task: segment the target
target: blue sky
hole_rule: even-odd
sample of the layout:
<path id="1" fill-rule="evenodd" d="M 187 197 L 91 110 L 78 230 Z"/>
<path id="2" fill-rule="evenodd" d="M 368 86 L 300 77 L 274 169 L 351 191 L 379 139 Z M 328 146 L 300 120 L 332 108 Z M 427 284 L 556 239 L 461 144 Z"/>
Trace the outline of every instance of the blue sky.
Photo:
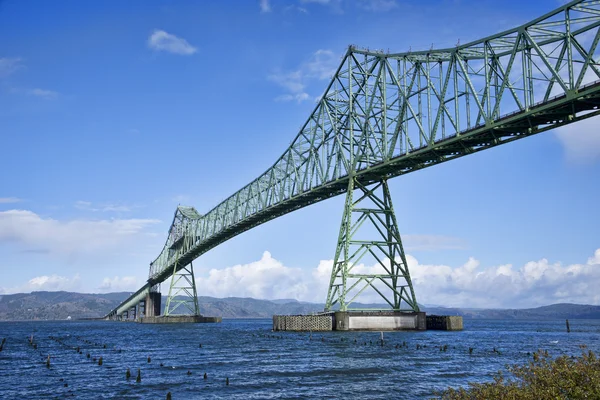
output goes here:
<path id="1" fill-rule="evenodd" d="M 472 1 L 445 1 L 341 0 L 61 2 L 0 0 L 0 293 L 62 289 L 88 292 L 133 291 L 146 280 L 149 264 L 161 250 L 177 203 L 192 206 L 204 213 L 267 169 L 291 142 L 314 107 L 349 44 L 394 51 L 452 46 L 518 26 L 561 5 L 551 1 Z M 567 301 L 600 304 L 600 230 L 598 215 L 600 148 L 597 117 L 592 119 L 391 180 L 391 189 L 420 303 L 464 306 L 524 307 Z M 221 297 L 234 295 L 324 301 L 342 211 L 343 197 L 337 197 L 278 219 L 236 237 L 199 258 L 195 264 L 199 293 Z"/>

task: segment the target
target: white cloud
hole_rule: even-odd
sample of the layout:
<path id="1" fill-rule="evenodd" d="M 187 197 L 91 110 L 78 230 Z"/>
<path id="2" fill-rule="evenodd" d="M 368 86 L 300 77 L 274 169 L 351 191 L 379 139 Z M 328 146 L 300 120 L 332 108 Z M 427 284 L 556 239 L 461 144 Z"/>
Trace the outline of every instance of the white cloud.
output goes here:
<path id="1" fill-rule="evenodd" d="M 10 75 L 20 68 L 22 67 L 21 60 L 23 59 L 19 58 L 10 58 L 4 57 L 6 58 L 0 58 L 0 78 L 4 78 Z"/>
<path id="2" fill-rule="evenodd" d="M 270 2 L 269 0 L 260 0 L 259 4 L 261 12 L 262 13 L 267 13 L 271 11 L 271 7 Z"/>
<path id="3" fill-rule="evenodd" d="M 331 78 L 337 68 L 338 60 L 332 51 L 328 50 L 320 49 L 311 55 L 310 59 L 300 65 L 297 69 L 290 71 L 278 71 L 270 74 L 267 78 L 289 92 L 276 97 L 274 101 L 294 101 L 301 102 L 312 98 L 305 90 L 310 81 L 315 80 L 322 80 Z"/>
<path id="4" fill-rule="evenodd" d="M 16 197 L 3 197 L 5 198 L 0 198 L 0 204 L 15 203 L 21 202 L 22 200 Z"/>
<path id="5" fill-rule="evenodd" d="M 279 102 L 283 102 L 292 101 L 294 100 L 299 103 L 306 100 L 310 98 L 310 97 L 307 93 L 303 92 L 292 95 L 293 94 L 286 94 L 275 97 L 275 101 Z"/>
<path id="6" fill-rule="evenodd" d="M 184 39 L 168 33 L 162 30 L 155 30 L 148 39 L 148 47 L 157 51 L 164 51 L 181 55 L 190 55 L 197 52 L 197 48 L 190 44 Z"/>
<path id="7" fill-rule="evenodd" d="M 46 99 L 54 99 L 58 96 L 58 92 L 54 91 L 36 88 L 34 89 L 27 90 L 27 94 L 38 97 Z"/>
<path id="8" fill-rule="evenodd" d="M 112 250 L 124 249 L 141 236 L 149 235 L 148 228 L 161 221 L 150 219 L 129 219 L 87 220 L 79 219 L 63 221 L 42 217 L 31 211 L 25 210 L 10 210 L 0 212 L 0 243 L 15 243 L 22 251 L 38 251 L 43 248 L 52 254 L 72 256 L 77 254 L 87 256 L 91 254 L 105 253 Z"/>
<path id="9" fill-rule="evenodd" d="M 48 275 L 38 276 L 31 279 L 25 284 L 17 287 L 7 288 L 0 287 L 0 294 L 27 293 L 34 291 L 75 291 L 79 289 L 81 284 L 79 275 L 77 274 L 71 278 L 66 277 L 53 274 L 49 276 Z"/>
<path id="10" fill-rule="evenodd" d="M 133 207 L 125 205 L 119 204 L 111 204 L 95 205 L 88 201 L 77 201 L 75 204 L 75 208 L 82 210 L 97 212 L 127 212 L 131 211 Z"/>
<path id="11" fill-rule="evenodd" d="M 282 73 L 280 72 L 274 73 L 268 76 L 268 79 L 274 82 L 285 89 L 293 93 L 298 93 L 303 91 L 305 87 L 303 80 L 305 79 L 305 76 L 301 70 L 286 72 Z"/>
<path id="12" fill-rule="evenodd" d="M 589 163 L 600 159 L 600 117 L 596 116 L 555 129 L 556 136 L 564 147 L 567 160 L 574 163 Z"/>
<path id="13" fill-rule="evenodd" d="M 292 268 L 284 266 L 281 262 L 273 258 L 269 252 L 265 251 L 262 258 L 258 261 L 243 265 L 238 265 L 219 270 L 211 269 L 207 277 L 196 275 L 196 281 L 200 292 L 204 295 L 219 297 L 233 296 L 258 298 L 263 299 L 290 298 L 299 298 L 304 299 L 312 288 L 306 285 L 311 282 L 306 281 L 303 270 L 299 268 Z"/>
<path id="14" fill-rule="evenodd" d="M 600 265 L 600 249 L 597 249 L 593 257 L 589 258 L 587 263 L 590 265 Z"/>
<path id="15" fill-rule="evenodd" d="M 600 295 L 597 289 L 600 285 L 600 248 L 585 264 L 563 265 L 559 263 L 551 263 L 545 259 L 529 262 L 518 269 L 509 264 L 483 268 L 478 260 L 471 258 L 461 266 L 421 264 L 416 258 L 406 255 L 417 298 L 421 303 L 442 305 L 452 307 L 481 307 L 526 308 L 561 302 L 570 302 L 588 304 L 600 304 Z M 266 251 L 259 261 L 218 270 L 213 268 L 206 277 L 197 275 L 196 279 L 199 291 L 204 295 L 219 297 L 236 296 L 268 299 L 293 298 L 303 301 L 325 302 L 333 260 L 322 260 L 317 267 L 311 270 L 287 267 Z M 381 265 L 368 266 L 360 264 L 353 271 L 359 273 L 382 271 Z M 359 302 L 382 302 L 376 295 L 360 296 Z"/>
<path id="16" fill-rule="evenodd" d="M 315 77 L 321 80 L 330 79 L 338 66 L 338 59 L 331 50 L 319 49 L 314 53 L 309 61 L 304 64 L 305 76 L 311 78 Z"/>
<path id="17" fill-rule="evenodd" d="M 138 289 L 141 285 L 137 277 L 131 276 L 126 276 L 122 277 L 116 276 L 112 279 L 107 277 L 103 279 L 102 283 L 98 289 L 102 292 L 113 292 L 134 291 Z"/>
<path id="18" fill-rule="evenodd" d="M 387 12 L 399 6 L 395 0 L 361 0 L 357 3 L 360 7 L 368 11 L 377 12 Z"/>

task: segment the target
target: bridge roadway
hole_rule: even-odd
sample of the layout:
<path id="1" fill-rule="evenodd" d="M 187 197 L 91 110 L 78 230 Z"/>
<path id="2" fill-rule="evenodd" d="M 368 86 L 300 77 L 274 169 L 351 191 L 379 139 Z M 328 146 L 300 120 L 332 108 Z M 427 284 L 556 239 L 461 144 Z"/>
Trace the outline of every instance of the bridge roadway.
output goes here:
<path id="1" fill-rule="evenodd" d="M 207 251 L 245 231 L 290 212 L 346 192 L 352 176 L 364 185 L 412 172 L 600 114 L 600 71 L 594 57 L 600 38 L 600 2 L 573 1 L 523 26 L 452 49 L 391 55 L 350 47 L 320 103 L 315 109 L 290 147 L 271 169 L 203 216 L 195 212 L 183 218 L 196 224 L 184 227 L 173 225 L 162 253 L 151 265 L 147 283 L 105 317 L 109 318 L 123 313 L 145 298 L 151 289 Z M 583 47 L 584 36 L 593 37 L 587 52 Z M 516 110 L 500 116 L 500 107 Z M 469 59 L 473 63 L 484 61 L 479 67 L 466 66 Z M 522 79 L 522 87 L 513 86 L 512 80 Z M 444 123 L 454 130 L 449 133 L 444 132 Z M 439 76 L 430 76 L 438 64 Z M 420 111 L 423 104 L 428 108 L 427 112 Z M 390 60 L 399 62 L 395 68 Z M 518 71 L 516 78 L 511 68 Z"/>

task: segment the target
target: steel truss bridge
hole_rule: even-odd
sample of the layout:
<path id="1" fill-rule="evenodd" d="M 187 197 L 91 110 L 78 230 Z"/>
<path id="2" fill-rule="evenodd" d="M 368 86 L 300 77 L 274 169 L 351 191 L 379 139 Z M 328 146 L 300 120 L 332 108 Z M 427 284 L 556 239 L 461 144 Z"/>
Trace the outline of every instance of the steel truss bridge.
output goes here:
<path id="1" fill-rule="evenodd" d="M 119 318 L 157 289 L 160 283 L 172 277 L 165 315 L 171 313 L 183 303 L 194 313 L 199 314 L 192 263 L 197 257 L 240 233 L 295 210 L 344 193 L 346 198 L 325 310 L 352 310 L 353 300 L 366 291 L 376 293 L 394 310 L 418 310 L 387 185 L 389 179 L 600 114 L 600 66 L 597 60 L 600 37 L 600 1 L 573 1 L 522 26 L 466 44 L 447 49 L 396 53 L 387 53 L 350 46 L 325 92 L 292 143 L 269 169 L 204 215 L 189 207 L 178 207 L 163 250 L 151 264 L 147 283 L 109 314 L 106 318 Z M 364 257 L 373 257 L 380 266 L 378 272 L 365 273 L 354 268 Z M 366 225 L 372 236 L 358 238 Z M 186 302 L 177 294 L 185 294 L 190 300 Z"/>

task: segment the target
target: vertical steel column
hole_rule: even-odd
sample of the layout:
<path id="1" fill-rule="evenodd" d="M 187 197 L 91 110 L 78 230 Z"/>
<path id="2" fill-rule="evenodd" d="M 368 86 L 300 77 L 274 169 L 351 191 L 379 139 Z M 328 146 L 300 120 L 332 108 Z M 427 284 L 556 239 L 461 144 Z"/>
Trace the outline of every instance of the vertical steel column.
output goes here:
<path id="1" fill-rule="evenodd" d="M 388 305 L 377 309 L 390 309 L 396 311 L 419 311 L 402 244 L 387 182 L 383 180 L 368 188 L 353 178 L 349 182 L 344 212 L 340 229 L 325 308 L 325 312 L 340 308 L 339 311 L 366 310 L 359 308 L 349 307 L 362 293 L 367 292 L 384 301 Z M 365 256 L 371 257 L 376 263 L 374 267 L 359 266 Z M 360 191 L 357 200 L 353 202 L 353 193 L 356 188 Z M 353 215 L 359 216 L 353 219 Z"/>

